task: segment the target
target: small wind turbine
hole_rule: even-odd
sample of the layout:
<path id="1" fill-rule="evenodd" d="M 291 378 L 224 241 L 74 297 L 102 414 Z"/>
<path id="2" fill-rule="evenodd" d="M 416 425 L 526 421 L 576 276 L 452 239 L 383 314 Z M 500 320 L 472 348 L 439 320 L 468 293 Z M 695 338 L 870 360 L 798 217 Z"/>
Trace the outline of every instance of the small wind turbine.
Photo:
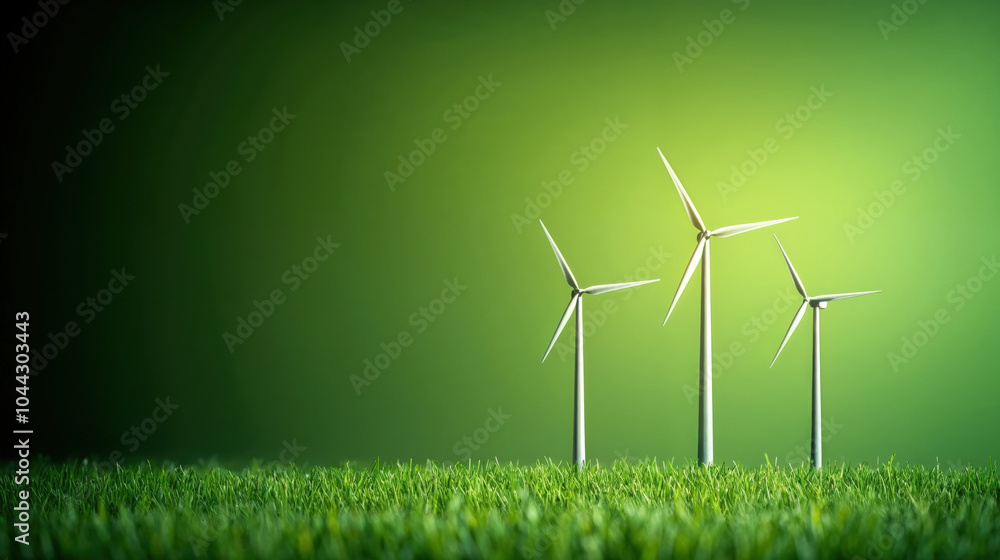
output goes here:
<path id="1" fill-rule="evenodd" d="M 698 229 L 697 246 L 684 272 L 663 324 L 665 325 L 700 260 L 702 264 L 701 329 L 699 380 L 699 417 L 698 450 L 699 461 L 704 464 L 711 464 L 714 456 L 713 441 L 711 316 L 710 265 L 710 253 L 709 242 L 711 238 L 725 238 L 795 219 L 796 217 L 724 227 L 714 231 L 709 230 L 704 223 L 691 200 L 662 152 L 657 149 L 675 185 L 691 223 Z"/>
<path id="2" fill-rule="evenodd" d="M 820 469 L 822 465 L 821 385 L 820 380 L 820 310 L 827 308 L 828 302 L 881 292 L 871 291 L 815 296 L 808 296 L 802 282 L 783 247 L 775 234 L 775 241 L 777 241 L 796 289 L 804 298 L 792 321 L 791 325 L 782 341 L 770 367 L 772 367 L 803 316 L 807 305 L 813 307 L 813 356 L 812 395 L 812 419 L 811 456 L 814 469 Z"/>
<path id="3" fill-rule="evenodd" d="M 574 422 L 573 462 L 582 467 L 585 463 L 585 423 L 584 406 L 583 313 L 582 294 L 596 295 L 658 281 L 660 279 L 614 284 L 597 285 L 581 289 L 551 235 L 540 220 L 541 224 L 566 280 L 572 289 L 570 302 L 563 314 L 542 360 L 543 363 L 552 349 L 575 307 L 576 311 L 575 375 Z"/>

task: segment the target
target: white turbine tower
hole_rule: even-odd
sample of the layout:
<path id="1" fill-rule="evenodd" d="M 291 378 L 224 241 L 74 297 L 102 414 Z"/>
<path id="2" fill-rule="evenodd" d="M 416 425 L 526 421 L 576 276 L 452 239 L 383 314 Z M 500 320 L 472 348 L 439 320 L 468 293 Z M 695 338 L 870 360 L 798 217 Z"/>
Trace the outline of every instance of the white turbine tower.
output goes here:
<path id="1" fill-rule="evenodd" d="M 586 294 L 595 295 L 655 282 L 660 279 L 614 284 L 597 285 L 581 289 L 551 235 L 540 220 L 541 224 L 566 280 L 572 289 L 570 301 L 559 322 L 549 345 L 542 360 L 544 363 L 575 308 L 576 314 L 575 375 L 573 462 L 582 467 L 585 463 L 586 456 L 585 449 L 584 381 L 583 326 L 583 312 L 582 295 Z"/>
<path id="2" fill-rule="evenodd" d="M 871 291 L 814 296 L 808 296 L 802 282 L 776 235 L 775 236 L 794 284 L 797 290 L 804 299 L 796 313 L 788 330 L 771 364 L 772 367 L 803 316 L 807 305 L 813 307 L 813 351 L 812 402 L 811 456 L 814 469 L 820 469 L 822 464 L 821 384 L 820 379 L 820 310 L 827 307 L 828 302 L 881 292 Z"/>
<path id="3" fill-rule="evenodd" d="M 702 265 L 701 322 L 699 381 L 699 410 L 698 455 L 700 462 L 707 465 L 712 463 L 714 454 L 713 443 L 711 307 L 710 272 L 710 238 L 725 238 L 794 219 L 790 218 L 723 227 L 713 231 L 708 229 L 698 213 L 694 205 L 662 152 L 657 149 L 675 185 L 691 223 L 698 229 L 697 246 L 684 272 L 663 324 L 665 325 L 700 260 Z"/>

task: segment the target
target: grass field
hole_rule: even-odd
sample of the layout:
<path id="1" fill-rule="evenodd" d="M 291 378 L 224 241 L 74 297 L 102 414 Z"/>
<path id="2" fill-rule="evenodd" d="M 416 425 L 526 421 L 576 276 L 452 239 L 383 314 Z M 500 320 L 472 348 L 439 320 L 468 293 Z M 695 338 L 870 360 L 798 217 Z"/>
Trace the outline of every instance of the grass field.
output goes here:
<path id="1" fill-rule="evenodd" d="M 0 557 L 77 558 L 545 558 L 1000 558 L 1000 486 L 994 467 L 955 471 L 893 465 L 830 467 L 819 473 L 807 469 L 679 466 L 668 464 L 622 462 L 578 471 L 569 466 L 544 463 L 533 466 L 482 464 L 448 466 L 396 464 L 337 468 L 251 467 L 238 471 L 213 466 L 181 467 L 145 464 L 103 472 L 87 464 L 32 464 L 30 548 L 15 543 L 12 515 L 16 488 L 10 475 L 2 477 L 2 547 Z"/>

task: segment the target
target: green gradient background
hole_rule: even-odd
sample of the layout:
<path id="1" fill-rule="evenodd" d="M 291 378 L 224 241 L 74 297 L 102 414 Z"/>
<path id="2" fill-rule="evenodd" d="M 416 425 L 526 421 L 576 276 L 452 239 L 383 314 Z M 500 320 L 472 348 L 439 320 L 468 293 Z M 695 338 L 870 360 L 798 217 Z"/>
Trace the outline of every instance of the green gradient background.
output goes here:
<path id="1" fill-rule="evenodd" d="M 875 23 L 892 15 L 891 2 L 854 2 L 835 6 L 753 1 L 744 12 L 732 3 L 592 2 L 552 30 L 543 12 L 558 3 L 411 3 L 349 64 L 338 48 L 385 3 L 264 5 L 246 1 L 220 22 L 210 6 L 97 8 L 72 3 L 13 60 L 11 146 L 5 155 L 12 223 L 3 245 L 12 300 L 33 311 L 35 340 L 76 318 L 75 305 L 107 283 L 109 269 L 124 266 L 138 279 L 32 382 L 44 453 L 101 456 L 122 446 L 119 434 L 149 415 L 155 398 L 169 395 L 181 408 L 127 459 L 278 458 L 284 440 L 306 447 L 299 461 L 462 459 L 453 446 L 482 426 L 492 407 L 513 415 L 472 458 L 527 461 L 571 458 L 572 357 L 538 363 L 569 294 L 536 220 L 519 233 L 510 218 L 565 168 L 576 180 L 541 215 L 582 284 L 617 282 L 644 264 L 651 247 L 673 254 L 656 273 L 664 281 L 637 290 L 627 302 L 618 294 L 588 298 L 588 310 L 613 297 L 621 307 L 586 345 L 588 456 L 605 462 L 623 455 L 683 460 L 696 455 L 697 404 L 683 390 L 698 383 L 698 288 L 692 282 L 667 326 L 659 326 L 696 238 L 655 148 L 663 148 L 710 227 L 791 216 L 801 219 L 775 228 L 812 293 L 881 289 L 883 294 L 831 305 L 823 322 L 824 414 L 841 426 L 824 448 L 828 460 L 981 463 L 1000 454 L 994 321 L 1000 300 L 1000 280 L 990 283 L 958 312 L 946 296 L 997 252 L 1000 199 L 996 162 L 1000 88 L 1000 5 L 930 0 L 886 41 Z M 743 326 L 792 285 L 768 230 L 713 243 L 714 340 L 717 351 L 739 340 L 748 352 L 715 378 L 715 461 L 784 459 L 809 446 L 810 326 L 805 321 L 773 369 L 766 368 L 794 311 L 788 309 L 752 344 Z M 109 112 L 110 101 L 140 81 L 147 63 L 171 74 L 62 184 L 55 181 L 49 163 Z M 330 235 L 342 247 L 231 356 L 220 336 L 281 282 L 282 272 L 311 253 L 316 237 Z M 283 105 L 298 117 L 188 226 L 176 208 L 232 158 L 238 145 Z M 358 397 L 349 379 L 389 341 L 456 276 L 469 289 Z M 382 174 L 444 122 L 443 113 L 490 74 L 503 85 L 393 193 Z M 940 307 L 953 318 L 910 362 L 894 372 L 886 357 Z M 670 57 L 724 8 L 736 9 L 736 20 L 681 73 Z M 715 185 L 770 136 L 782 146 L 739 191 L 724 201 Z M 897 178 L 910 190 L 852 244 L 842 228 Z M 901 167 L 949 126 L 962 137 L 917 182 L 908 180 Z M 616 116 L 630 127 L 585 171 L 577 172 L 569 157 Z M 775 122 L 807 101 L 812 85 L 834 94 L 790 140 L 775 130 Z"/>

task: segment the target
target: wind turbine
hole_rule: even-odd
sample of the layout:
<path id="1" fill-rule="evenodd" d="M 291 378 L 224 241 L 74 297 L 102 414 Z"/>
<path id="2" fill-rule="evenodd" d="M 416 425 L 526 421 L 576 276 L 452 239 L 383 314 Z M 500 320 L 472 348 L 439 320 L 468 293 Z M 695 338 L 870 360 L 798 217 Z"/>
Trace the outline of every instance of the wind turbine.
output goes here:
<path id="1" fill-rule="evenodd" d="M 820 469 L 822 464 L 821 384 L 820 379 L 820 310 L 827 308 L 828 302 L 876 293 L 881 291 L 869 291 L 816 296 L 808 296 L 802 282 L 783 247 L 775 234 L 775 239 L 781 251 L 794 284 L 797 290 L 804 299 L 796 313 L 788 330 L 770 366 L 772 367 L 803 316 L 807 305 L 813 307 L 813 346 L 812 407 L 811 455 L 813 468 Z"/>
<path id="2" fill-rule="evenodd" d="M 684 272 L 663 324 L 665 325 L 700 260 L 702 266 L 700 362 L 699 371 L 699 413 L 698 456 L 700 462 L 707 465 L 712 463 L 714 454 L 713 445 L 712 376 L 711 305 L 710 274 L 710 238 L 725 238 L 798 218 L 797 217 L 723 227 L 713 231 L 707 228 L 681 183 L 662 152 L 657 148 L 661 158 L 671 177 L 684 206 L 689 219 L 698 231 L 696 248 Z"/>
<path id="3" fill-rule="evenodd" d="M 584 294 L 596 295 L 658 281 L 660 279 L 614 284 L 597 285 L 581 289 L 552 237 L 541 221 L 539 220 L 555 255 L 565 279 L 572 289 L 570 301 L 563 314 L 542 360 L 544 363 L 575 308 L 576 312 L 575 373 L 573 462 L 582 467 L 585 463 L 584 369 L 583 339 L 583 307 L 582 298 Z"/>

